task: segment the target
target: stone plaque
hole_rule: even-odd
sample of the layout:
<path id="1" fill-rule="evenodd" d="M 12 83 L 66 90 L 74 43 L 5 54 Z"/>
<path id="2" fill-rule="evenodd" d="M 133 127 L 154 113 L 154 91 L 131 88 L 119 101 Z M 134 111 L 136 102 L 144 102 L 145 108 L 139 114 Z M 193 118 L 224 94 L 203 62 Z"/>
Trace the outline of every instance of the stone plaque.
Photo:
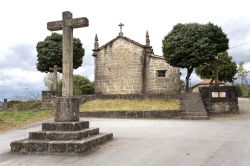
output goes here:
<path id="1" fill-rule="evenodd" d="M 226 98 L 226 92 L 212 92 L 212 98 Z"/>

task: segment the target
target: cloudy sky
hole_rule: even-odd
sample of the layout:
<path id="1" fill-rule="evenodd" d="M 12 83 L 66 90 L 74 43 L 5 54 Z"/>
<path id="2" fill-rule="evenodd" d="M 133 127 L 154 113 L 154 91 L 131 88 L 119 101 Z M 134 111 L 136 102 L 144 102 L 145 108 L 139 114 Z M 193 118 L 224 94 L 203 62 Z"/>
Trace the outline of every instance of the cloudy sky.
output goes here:
<path id="1" fill-rule="evenodd" d="M 145 34 L 148 29 L 153 48 L 156 54 L 161 55 L 161 42 L 163 38 L 172 28 L 176 23 L 188 23 L 192 22 L 205 23 L 211 22 L 220 26 L 227 35 L 230 40 L 230 46 L 229 53 L 238 64 L 241 61 L 245 62 L 245 67 L 250 71 L 250 12 L 249 8 L 250 4 L 245 0 L 174 0 L 104 0 L 66 0 L 9 0 L 1 2 L 0 9 L 1 30 L 0 31 L 0 101 L 4 98 L 13 99 L 17 98 L 21 99 L 27 97 L 37 96 L 41 91 L 45 89 L 43 82 L 44 74 L 36 71 L 36 45 L 38 41 L 42 41 L 47 36 L 51 34 L 46 27 L 48 21 L 62 20 L 62 11 L 71 11 L 74 17 L 87 17 L 89 20 L 89 27 L 74 30 L 74 37 L 80 38 L 86 51 L 83 66 L 73 72 L 78 74 L 84 75 L 93 80 L 93 59 L 91 55 L 93 47 L 94 37 L 97 32 L 101 46 L 118 35 L 119 29 L 118 25 L 121 21 L 125 25 L 123 29 L 124 35 L 143 44 L 145 43 Z M 191 79 L 193 84 L 199 81 L 196 75 L 192 75 Z"/>

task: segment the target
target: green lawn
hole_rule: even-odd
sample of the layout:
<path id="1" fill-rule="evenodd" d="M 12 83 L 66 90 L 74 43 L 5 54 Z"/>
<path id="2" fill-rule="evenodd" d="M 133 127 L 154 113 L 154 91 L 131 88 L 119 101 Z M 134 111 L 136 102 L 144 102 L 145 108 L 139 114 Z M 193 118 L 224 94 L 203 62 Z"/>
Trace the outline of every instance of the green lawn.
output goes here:
<path id="1" fill-rule="evenodd" d="M 49 110 L 43 110 L 34 109 L 30 110 L 14 110 L 16 111 L 10 110 L 2 110 L 0 113 L 0 131 L 8 130 L 9 129 L 22 127 L 30 123 L 41 120 L 46 119 L 52 117 L 53 113 L 53 111 Z"/>
<path id="2" fill-rule="evenodd" d="M 114 99 L 112 100 L 92 100 L 88 101 L 80 106 L 80 110 L 81 112 L 86 111 L 94 111 L 92 112 L 101 111 L 136 111 L 155 110 L 179 110 L 180 106 L 180 100 L 174 99 L 148 99 L 138 100 L 118 99 Z"/>

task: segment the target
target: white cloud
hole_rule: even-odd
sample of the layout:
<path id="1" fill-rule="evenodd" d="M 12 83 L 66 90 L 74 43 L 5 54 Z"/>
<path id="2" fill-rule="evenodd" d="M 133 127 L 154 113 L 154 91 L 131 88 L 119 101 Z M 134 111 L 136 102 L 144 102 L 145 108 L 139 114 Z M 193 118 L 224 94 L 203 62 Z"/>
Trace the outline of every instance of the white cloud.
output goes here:
<path id="1" fill-rule="evenodd" d="M 34 49 L 36 47 L 28 44 L 20 44 L 9 48 L 1 52 L 0 61 L 0 63 L 1 69 L 6 68 L 16 68 L 28 70 L 35 70 L 36 68 L 36 53 Z"/>
<path id="2" fill-rule="evenodd" d="M 250 73 L 250 62 L 249 62 L 245 64 L 244 65 L 245 69 L 249 71 Z"/>
<path id="3" fill-rule="evenodd" d="M 31 96 L 26 95 L 28 94 L 26 93 L 31 93 L 35 95 L 41 94 L 41 90 L 45 88 L 43 84 L 43 80 L 44 74 L 37 71 L 32 71 L 24 70 L 16 68 L 12 68 L 10 69 L 0 69 L 0 76 L 1 74 L 0 81 L 0 98 L 17 98 L 26 99 Z"/>
<path id="4" fill-rule="evenodd" d="M 209 0 L 191 0 L 187 1 L 183 0 L 146 0 L 142 1 L 130 0 L 123 1 L 115 0 L 97 1 L 99 0 L 88 0 L 84 1 L 80 0 L 69 1 L 63 0 L 21 0 L 8 0 L 0 4 L 0 19 L 2 24 L 0 34 L 1 38 L 0 43 L 0 99 L 5 96 L 17 95 L 22 95 L 27 87 L 35 91 L 41 90 L 44 88 L 42 80 L 44 75 L 36 71 L 36 51 L 35 47 L 38 41 L 42 41 L 47 36 L 51 34 L 46 27 L 48 21 L 62 20 L 61 12 L 68 10 L 72 12 L 74 17 L 88 17 L 90 23 L 89 27 L 74 30 L 74 36 L 80 38 L 86 51 L 83 64 L 79 69 L 75 70 L 75 73 L 86 76 L 93 80 L 93 61 L 92 52 L 95 34 L 98 34 L 100 45 L 104 44 L 118 35 L 119 29 L 118 24 L 122 21 L 125 25 L 123 29 L 124 35 L 132 39 L 141 43 L 145 43 L 145 34 L 147 29 L 149 32 L 151 43 L 156 54 L 161 54 L 161 42 L 163 38 L 172 28 L 177 23 L 197 22 L 202 23 L 212 22 L 222 27 L 227 34 L 230 40 L 230 47 L 246 42 L 250 42 L 250 32 L 249 28 L 250 24 L 249 9 L 248 0 L 227 1 Z M 238 48 L 229 50 L 229 52 L 236 62 L 244 61 L 249 68 L 250 60 L 250 44 Z M 190 80 L 194 83 L 200 79 L 193 73 Z"/>
<path id="5" fill-rule="evenodd" d="M 94 75 L 93 70 L 94 72 L 94 66 L 90 66 L 84 67 L 82 66 L 78 68 L 79 69 L 74 70 L 73 74 L 77 75 L 81 75 L 86 77 L 92 81 L 94 80 Z"/>

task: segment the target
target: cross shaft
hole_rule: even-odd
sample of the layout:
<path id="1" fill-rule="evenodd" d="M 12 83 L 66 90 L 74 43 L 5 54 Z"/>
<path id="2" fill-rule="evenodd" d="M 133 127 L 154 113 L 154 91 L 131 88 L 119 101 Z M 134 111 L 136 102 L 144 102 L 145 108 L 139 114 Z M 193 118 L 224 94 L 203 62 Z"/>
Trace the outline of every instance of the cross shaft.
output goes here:
<path id="1" fill-rule="evenodd" d="M 57 65 L 54 65 L 52 69 L 52 67 L 49 68 L 50 71 L 53 71 L 53 81 L 52 90 L 55 91 L 57 90 L 57 72 L 62 70 L 61 67 L 57 67 Z"/>

